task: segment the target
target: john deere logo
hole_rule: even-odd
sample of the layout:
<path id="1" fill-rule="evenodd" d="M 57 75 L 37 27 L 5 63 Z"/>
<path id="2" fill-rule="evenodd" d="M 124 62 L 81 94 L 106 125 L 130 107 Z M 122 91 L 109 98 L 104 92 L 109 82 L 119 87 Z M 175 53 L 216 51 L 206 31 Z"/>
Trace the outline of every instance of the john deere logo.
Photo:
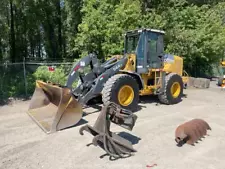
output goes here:
<path id="1" fill-rule="evenodd" d="M 121 65 L 118 65 L 112 69 L 115 71 L 117 70 L 123 65 L 120 64 Z"/>

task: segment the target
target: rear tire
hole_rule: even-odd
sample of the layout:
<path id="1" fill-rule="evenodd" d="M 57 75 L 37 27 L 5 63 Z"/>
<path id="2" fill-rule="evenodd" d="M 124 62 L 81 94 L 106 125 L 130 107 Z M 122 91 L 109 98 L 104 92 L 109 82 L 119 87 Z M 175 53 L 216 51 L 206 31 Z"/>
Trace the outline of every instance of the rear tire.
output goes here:
<path id="1" fill-rule="evenodd" d="M 132 111 L 136 111 L 137 109 L 138 104 L 139 100 L 139 87 L 137 82 L 132 76 L 125 74 L 117 74 L 112 77 L 106 82 L 102 91 L 102 100 L 104 105 L 110 103 L 108 102 L 113 102 L 120 105 L 121 107 Z"/>
<path id="2" fill-rule="evenodd" d="M 161 102 L 168 105 L 175 104 L 179 103 L 180 102 L 183 95 L 183 89 L 184 87 L 182 79 L 178 74 L 174 73 L 169 73 L 165 78 L 165 86 L 163 94 L 158 95 L 158 97 L 160 101 Z"/>

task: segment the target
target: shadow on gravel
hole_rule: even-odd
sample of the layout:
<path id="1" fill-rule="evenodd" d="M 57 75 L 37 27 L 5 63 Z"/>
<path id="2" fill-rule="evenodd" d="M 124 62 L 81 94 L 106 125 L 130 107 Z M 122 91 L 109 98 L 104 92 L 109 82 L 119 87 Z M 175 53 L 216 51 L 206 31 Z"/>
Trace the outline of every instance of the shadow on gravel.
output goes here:
<path id="1" fill-rule="evenodd" d="M 131 143 L 133 145 L 138 144 L 141 139 L 141 138 L 138 137 L 132 134 L 125 132 L 120 132 L 115 134 L 117 134 L 117 135 L 125 139 Z M 115 161 L 121 159 L 129 158 L 129 157 L 133 156 L 133 154 L 127 155 L 129 154 L 119 157 L 120 156 L 116 157 L 112 157 L 108 154 L 106 153 L 100 156 L 101 160 L 102 159 L 107 156 L 108 156 L 110 161 Z M 132 153 L 135 153 L 138 151 L 136 149 L 135 152 Z M 103 149 L 104 151 L 104 147 L 100 147 Z"/>
<path id="2" fill-rule="evenodd" d="M 66 128 L 61 130 L 61 131 L 69 129 L 76 127 L 78 127 L 88 123 L 88 121 L 83 119 L 81 119 L 77 124 Z"/>
<path id="3" fill-rule="evenodd" d="M 141 139 L 141 138 L 138 137 L 129 133 L 125 132 L 121 132 L 117 134 L 127 140 L 129 140 L 132 144 L 133 145 L 138 144 Z"/>
<path id="4" fill-rule="evenodd" d="M 147 104 L 152 104 L 156 106 L 159 106 L 163 104 L 159 101 L 158 96 L 154 95 L 150 95 L 148 96 L 141 96 L 140 99 L 138 107 L 136 111 L 134 112 L 137 112 L 143 109 L 144 108 L 148 108 L 144 105 Z M 183 94 L 181 101 L 182 103 L 183 99 L 183 98 L 187 98 L 188 97 L 187 94 Z"/>
<path id="5" fill-rule="evenodd" d="M 26 97 L 20 96 L 22 97 L 17 97 L 13 98 L 9 97 L 11 98 L 0 98 L 0 106 L 8 105 L 12 105 L 14 102 L 19 101 L 27 101 L 31 99 L 31 97 Z"/>

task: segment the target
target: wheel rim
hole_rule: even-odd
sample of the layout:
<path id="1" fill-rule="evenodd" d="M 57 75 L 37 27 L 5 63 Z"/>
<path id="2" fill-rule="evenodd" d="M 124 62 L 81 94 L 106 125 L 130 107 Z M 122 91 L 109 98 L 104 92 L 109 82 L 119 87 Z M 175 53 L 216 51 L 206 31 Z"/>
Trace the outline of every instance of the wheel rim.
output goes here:
<path id="1" fill-rule="evenodd" d="M 181 91 L 181 87 L 179 83 L 178 82 L 174 82 L 172 86 L 171 87 L 171 93 L 173 98 L 177 98 L 179 95 Z"/>
<path id="2" fill-rule="evenodd" d="M 134 93 L 133 88 L 127 85 L 126 85 L 122 87 L 121 88 L 119 91 L 118 96 L 118 100 L 120 104 L 120 105 L 125 106 L 127 106 L 131 104 L 134 98 Z"/>

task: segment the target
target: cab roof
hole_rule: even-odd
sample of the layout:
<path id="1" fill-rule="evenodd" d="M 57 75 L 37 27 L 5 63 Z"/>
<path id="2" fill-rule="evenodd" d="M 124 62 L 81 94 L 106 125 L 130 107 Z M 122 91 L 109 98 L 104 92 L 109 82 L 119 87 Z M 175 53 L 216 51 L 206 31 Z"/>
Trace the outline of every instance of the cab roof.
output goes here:
<path id="1" fill-rule="evenodd" d="M 130 34 L 134 33 L 137 33 L 146 31 L 158 33 L 163 34 L 165 34 L 165 32 L 161 30 L 153 29 L 145 28 L 143 28 L 141 29 L 130 30 L 125 33 L 129 34 L 132 33 Z"/>

